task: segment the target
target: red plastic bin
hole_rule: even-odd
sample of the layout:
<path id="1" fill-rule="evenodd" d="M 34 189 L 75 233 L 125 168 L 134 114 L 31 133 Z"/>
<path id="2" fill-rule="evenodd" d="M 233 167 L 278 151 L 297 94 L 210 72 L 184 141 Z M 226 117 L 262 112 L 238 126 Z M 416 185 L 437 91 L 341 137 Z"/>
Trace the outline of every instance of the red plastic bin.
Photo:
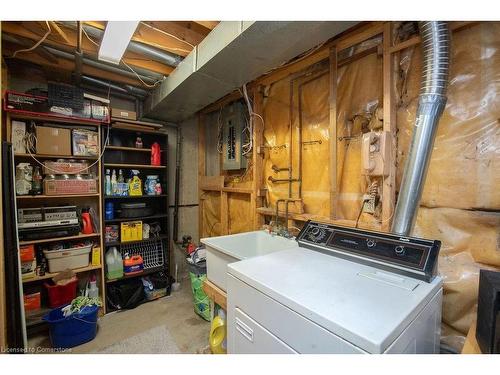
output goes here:
<path id="1" fill-rule="evenodd" d="M 72 281 L 65 285 L 49 285 L 48 283 L 44 283 L 48 293 L 49 307 L 52 308 L 56 308 L 69 303 L 76 297 L 78 280 Z"/>

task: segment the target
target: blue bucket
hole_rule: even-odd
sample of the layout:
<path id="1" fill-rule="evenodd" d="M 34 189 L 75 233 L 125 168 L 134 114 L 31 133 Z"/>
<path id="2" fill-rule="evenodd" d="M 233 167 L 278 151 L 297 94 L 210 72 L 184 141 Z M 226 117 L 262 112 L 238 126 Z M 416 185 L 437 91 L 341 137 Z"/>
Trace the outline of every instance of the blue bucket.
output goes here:
<path id="1" fill-rule="evenodd" d="M 53 348 L 71 348 L 92 340 L 95 338 L 97 331 L 97 322 L 99 307 L 95 305 L 91 306 L 85 306 L 79 313 L 75 313 L 65 318 L 62 311 L 64 306 L 52 310 L 41 319 L 48 322 L 51 342 Z"/>

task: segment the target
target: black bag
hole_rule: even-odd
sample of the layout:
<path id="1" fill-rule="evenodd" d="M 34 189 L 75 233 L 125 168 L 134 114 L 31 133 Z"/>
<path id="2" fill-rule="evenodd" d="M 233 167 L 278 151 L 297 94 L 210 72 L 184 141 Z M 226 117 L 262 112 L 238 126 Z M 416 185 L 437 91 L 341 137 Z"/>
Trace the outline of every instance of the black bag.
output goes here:
<path id="1" fill-rule="evenodd" d="M 167 288 L 168 294 L 169 294 L 171 283 L 172 285 L 173 279 L 173 278 L 162 271 L 153 274 L 149 276 L 149 279 L 153 285 L 154 289 L 162 289 Z"/>
<path id="2" fill-rule="evenodd" d="M 125 309 L 132 309 L 136 307 L 140 304 L 145 301 L 145 296 L 142 283 L 140 279 L 132 279 L 113 283 L 107 286 L 107 290 L 106 297 L 108 304 L 111 308 L 120 310 Z"/>

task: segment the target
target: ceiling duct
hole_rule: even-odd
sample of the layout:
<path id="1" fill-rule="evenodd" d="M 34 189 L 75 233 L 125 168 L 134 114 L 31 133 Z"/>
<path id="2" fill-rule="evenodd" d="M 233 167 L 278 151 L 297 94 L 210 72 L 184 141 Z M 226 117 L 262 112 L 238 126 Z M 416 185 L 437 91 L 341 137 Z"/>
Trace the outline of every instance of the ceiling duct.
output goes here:
<path id="1" fill-rule="evenodd" d="M 119 67 L 110 65 L 91 59 L 87 57 L 82 57 L 82 63 L 86 65 L 110 72 L 137 79 L 136 74 L 128 70 L 125 70 Z M 134 67 L 134 69 L 141 79 L 148 84 L 152 84 L 164 78 L 163 74 L 156 73 L 149 70 Z M 76 62 L 75 54 L 56 48 L 44 45 L 43 50 L 55 56 Z M 18 38 L 2 32 L 2 39 L 8 42 L 19 44 L 23 45 L 24 42 Z"/>
<path id="2" fill-rule="evenodd" d="M 127 51 L 138 53 L 150 58 L 152 60 L 171 66 L 175 67 L 182 61 L 182 57 L 147 45 L 143 43 L 131 40 L 127 48 Z M 96 39 L 100 41 L 105 31 L 90 25 L 83 23 L 82 27 L 89 36 Z M 71 28 L 76 29 L 76 22 L 70 22 L 66 21 L 64 22 L 60 22 L 64 25 Z"/>
<path id="3" fill-rule="evenodd" d="M 392 226 L 392 232 L 407 236 L 411 234 L 415 221 L 432 152 L 439 121 L 446 104 L 449 69 L 450 40 L 447 22 L 437 21 L 419 22 L 423 53 L 422 76 L 421 87 L 412 140 L 406 161 Z"/>

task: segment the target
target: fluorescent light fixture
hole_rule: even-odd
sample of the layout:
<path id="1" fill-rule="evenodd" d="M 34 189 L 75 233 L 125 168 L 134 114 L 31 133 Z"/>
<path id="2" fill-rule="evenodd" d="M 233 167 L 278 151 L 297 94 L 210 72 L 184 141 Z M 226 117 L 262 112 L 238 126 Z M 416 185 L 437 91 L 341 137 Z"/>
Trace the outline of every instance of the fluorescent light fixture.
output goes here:
<path id="1" fill-rule="evenodd" d="M 106 27 L 101 43 L 98 54 L 98 59 L 107 62 L 115 64 L 119 64 L 138 25 L 139 21 L 108 21 Z"/>

